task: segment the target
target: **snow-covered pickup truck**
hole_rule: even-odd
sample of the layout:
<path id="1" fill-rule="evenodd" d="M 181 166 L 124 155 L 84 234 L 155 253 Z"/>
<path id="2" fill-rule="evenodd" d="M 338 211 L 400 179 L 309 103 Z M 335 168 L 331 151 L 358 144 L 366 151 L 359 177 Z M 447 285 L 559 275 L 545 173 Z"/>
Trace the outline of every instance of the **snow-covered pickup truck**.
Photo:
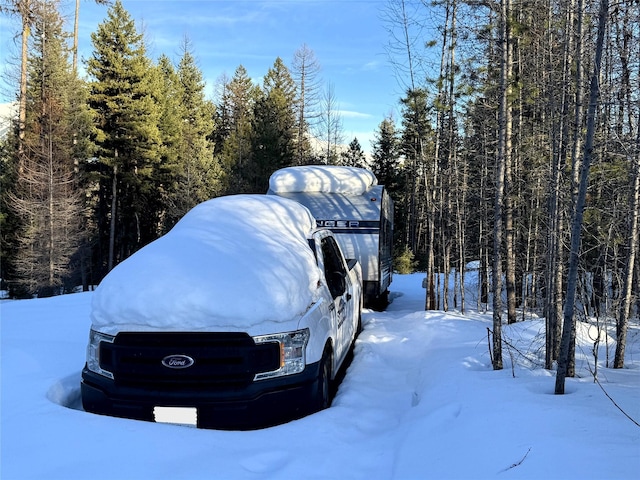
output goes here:
<path id="1" fill-rule="evenodd" d="M 267 195 L 239 195 L 216 198 L 194 207 L 171 231 L 118 265 L 103 280 L 92 297 L 91 329 L 81 387 L 83 408 L 88 412 L 152 421 L 190 424 L 205 428 L 241 429 L 262 427 L 297 418 L 330 406 L 331 386 L 360 329 L 362 302 L 362 271 L 357 260 L 345 260 L 330 230 L 318 229 L 309 209 L 291 200 Z"/>

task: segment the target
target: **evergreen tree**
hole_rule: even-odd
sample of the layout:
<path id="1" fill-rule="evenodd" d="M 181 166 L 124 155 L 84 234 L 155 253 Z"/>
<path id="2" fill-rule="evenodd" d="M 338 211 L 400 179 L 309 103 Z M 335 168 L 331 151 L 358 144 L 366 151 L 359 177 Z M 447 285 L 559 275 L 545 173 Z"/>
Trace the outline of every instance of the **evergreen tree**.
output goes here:
<path id="1" fill-rule="evenodd" d="M 87 70 L 92 79 L 89 103 L 96 116 L 96 133 L 95 138 L 98 149 L 100 185 L 97 209 L 101 262 L 109 270 L 118 263 L 158 236 L 158 212 L 155 208 L 153 182 L 154 164 L 160 159 L 158 120 L 159 108 L 155 100 L 159 95 L 153 90 L 157 76 L 152 74 L 152 65 L 147 57 L 142 35 L 137 32 L 134 22 L 119 0 L 109 9 L 106 21 L 98 26 L 98 30 L 92 36 L 94 51 L 87 65 Z"/>
<path id="2" fill-rule="evenodd" d="M 185 42 L 183 54 L 178 67 L 178 75 L 180 83 L 180 110 L 181 114 L 178 156 L 179 167 L 176 188 L 173 198 L 171 215 L 176 221 L 198 203 L 221 194 L 222 173 L 213 155 L 213 143 L 210 138 L 214 128 L 213 120 L 215 111 L 214 105 L 209 101 L 205 99 L 205 85 L 200 71 L 190 50 L 189 45 Z"/>
<path id="3" fill-rule="evenodd" d="M 161 206 L 160 222 L 159 231 L 163 233 L 169 230 L 175 222 L 174 209 L 175 195 L 180 169 L 182 114 L 182 93 L 180 79 L 172 62 L 166 55 L 160 55 L 157 66 L 159 87 L 156 101 L 160 111 L 158 127 L 162 142 L 160 150 L 160 161 L 155 164 L 156 169 L 154 176 L 157 192 L 157 198 Z"/>
<path id="4" fill-rule="evenodd" d="M 235 193 L 249 191 L 248 185 L 243 173 L 251 156 L 251 134 L 254 106 L 259 93 L 259 88 L 253 84 L 244 67 L 240 65 L 236 70 L 232 79 L 222 85 L 223 90 L 216 112 L 216 122 L 214 134 L 216 157 L 221 165 L 221 169 L 225 172 L 225 188 L 228 193 Z"/>
<path id="5" fill-rule="evenodd" d="M 224 143 L 231 131 L 231 105 L 229 100 L 230 94 L 229 86 L 232 80 L 224 72 L 216 81 L 214 88 L 215 103 L 214 128 L 211 137 L 214 143 L 214 155 L 219 157 L 223 149 Z"/>
<path id="6" fill-rule="evenodd" d="M 267 190 L 269 177 L 276 170 L 293 164 L 295 157 L 295 87 L 289 71 L 280 58 L 277 58 L 273 66 L 264 77 L 263 96 L 255 103 L 252 133 L 252 159 L 250 169 L 246 174 L 249 181 L 249 191 L 256 193 L 263 193 Z"/>
<path id="7" fill-rule="evenodd" d="M 400 161 L 399 140 L 394 121 L 389 115 L 380 124 L 374 135 L 371 169 L 378 179 L 378 183 L 384 185 L 386 190 L 394 201 L 394 219 L 403 219 L 402 212 L 400 211 L 401 203 L 400 201 L 402 185 L 400 171 Z M 402 231 L 397 220 L 395 220 L 396 225 L 394 228 L 394 250 L 400 254 L 410 255 L 413 260 L 413 255 L 407 247 L 397 241 L 403 237 L 397 233 Z"/>
<path id="8" fill-rule="evenodd" d="M 400 156 L 399 151 L 399 142 L 396 131 L 395 125 L 391 117 L 387 117 L 379 124 L 377 132 L 374 133 L 375 140 L 373 146 L 371 169 L 376 176 L 379 183 L 384 185 L 393 196 L 397 193 L 398 183 L 397 173 L 398 169 Z"/>
<path id="9" fill-rule="evenodd" d="M 347 166 L 364 168 L 368 167 L 365 155 L 356 137 L 350 142 L 347 151 L 341 152 L 340 156 L 342 165 Z"/>
<path id="10" fill-rule="evenodd" d="M 263 91 L 266 97 L 271 96 L 277 106 L 284 110 L 288 110 L 287 115 L 292 118 L 296 110 L 294 108 L 296 100 L 296 86 L 289 70 L 279 56 L 274 62 L 273 66 L 269 69 L 263 80 Z M 290 117 L 288 120 L 291 121 Z"/>
<path id="11" fill-rule="evenodd" d="M 404 219 L 400 218 L 396 219 L 404 227 L 403 236 L 404 246 L 409 247 L 414 254 L 419 254 L 419 243 L 418 226 L 422 219 L 421 215 L 422 209 L 421 201 L 424 197 L 425 192 L 421 190 L 424 183 L 420 181 L 426 174 L 426 162 L 428 150 L 431 144 L 430 108 L 427 101 L 427 93 L 424 89 L 408 90 L 406 97 L 401 100 L 402 108 L 402 131 L 399 148 L 405 160 L 403 165 L 402 180 L 404 187 L 404 194 L 401 200 Z"/>

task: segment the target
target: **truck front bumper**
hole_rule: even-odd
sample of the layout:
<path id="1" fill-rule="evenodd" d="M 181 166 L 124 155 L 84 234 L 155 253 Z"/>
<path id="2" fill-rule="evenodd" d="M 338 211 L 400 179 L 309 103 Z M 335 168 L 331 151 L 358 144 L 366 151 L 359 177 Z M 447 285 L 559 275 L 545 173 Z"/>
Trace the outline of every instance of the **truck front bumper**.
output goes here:
<path id="1" fill-rule="evenodd" d="M 268 427 L 299 418 L 313 412 L 314 401 L 318 387 L 317 383 L 320 362 L 307 365 L 304 371 L 298 374 L 265 380 L 255 381 L 245 388 L 231 391 L 202 388 L 197 391 L 181 390 L 152 390 L 127 387 L 118 387 L 117 382 L 83 369 L 81 388 L 83 408 L 88 412 L 119 417 L 150 421 L 154 421 L 154 407 L 195 407 L 197 411 L 197 427 L 202 428 L 229 429 L 245 430 Z"/>

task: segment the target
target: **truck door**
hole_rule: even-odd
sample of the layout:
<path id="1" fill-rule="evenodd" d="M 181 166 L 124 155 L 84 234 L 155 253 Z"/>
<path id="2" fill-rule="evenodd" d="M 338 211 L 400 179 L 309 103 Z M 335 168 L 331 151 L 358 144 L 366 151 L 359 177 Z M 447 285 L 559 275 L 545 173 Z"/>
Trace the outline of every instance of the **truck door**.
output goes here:
<path id="1" fill-rule="evenodd" d="M 348 350 L 353 332 L 354 326 L 351 320 L 353 316 L 353 303 L 350 289 L 348 273 L 341 253 L 333 237 L 328 236 L 321 239 L 321 245 L 325 274 L 329 289 L 333 299 L 333 306 L 336 317 L 338 344 L 336 347 L 336 357 L 341 358 Z"/>

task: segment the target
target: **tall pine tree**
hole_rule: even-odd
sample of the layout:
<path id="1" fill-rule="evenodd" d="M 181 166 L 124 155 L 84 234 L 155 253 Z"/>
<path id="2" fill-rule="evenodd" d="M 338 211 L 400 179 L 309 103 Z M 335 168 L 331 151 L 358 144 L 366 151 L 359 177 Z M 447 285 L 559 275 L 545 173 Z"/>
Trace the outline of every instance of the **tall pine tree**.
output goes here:
<path id="1" fill-rule="evenodd" d="M 252 123 L 255 103 L 260 93 L 259 88 L 253 84 L 245 68 L 241 64 L 236 70 L 232 79 L 228 81 L 224 81 L 221 87 L 222 91 L 216 111 L 216 118 L 214 136 L 216 157 L 225 173 L 224 180 L 227 193 L 235 193 L 249 191 L 247 180 L 244 174 L 251 155 Z"/>
<path id="2" fill-rule="evenodd" d="M 394 249 L 397 251 L 403 251 L 403 245 L 397 245 L 395 240 L 399 237 L 397 231 L 403 231 L 405 227 L 399 227 L 398 220 L 402 221 L 403 216 L 400 210 L 401 202 L 399 201 L 403 183 L 400 171 L 400 155 L 398 134 L 392 117 L 388 116 L 380 123 L 376 132 L 374 132 L 374 138 L 371 165 L 371 169 L 378 179 L 378 183 L 384 185 L 386 190 L 394 201 L 394 217 L 395 229 Z"/>
<path id="3" fill-rule="evenodd" d="M 160 86 L 158 90 L 157 103 L 160 110 L 160 114 L 158 127 L 162 141 L 160 152 L 160 160 L 155 166 L 154 178 L 156 183 L 157 198 L 161 206 L 159 233 L 166 233 L 175 224 L 174 206 L 177 178 L 179 177 L 180 161 L 182 117 L 181 105 L 182 97 L 180 79 L 173 64 L 167 55 L 160 55 L 157 66 L 158 81 Z"/>
<path id="4" fill-rule="evenodd" d="M 252 160 L 250 170 L 246 172 L 249 179 L 249 191 L 256 193 L 263 193 L 267 190 L 269 176 L 277 169 L 292 165 L 295 159 L 295 103 L 296 93 L 295 86 L 289 71 L 280 58 L 277 58 L 273 65 L 269 70 L 264 78 L 263 95 L 255 104 L 252 138 Z"/>
<path id="5" fill-rule="evenodd" d="M 155 207 L 152 173 L 154 164 L 160 159 L 158 120 L 159 110 L 153 90 L 155 75 L 151 75 L 152 65 L 147 57 L 142 35 L 137 32 L 135 24 L 121 2 L 117 0 L 109 10 L 107 18 L 92 35 L 94 51 L 88 62 L 87 71 L 92 78 L 89 103 L 96 116 L 96 142 L 98 149 L 100 184 L 97 218 L 100 231 L 100 243 L 101 263 L 109 270 L 118 263 L 158 236 L 158 212 Z"/>
<path id="6" fill-rule="evenodd" d="M 176 221 L 197 204 L 222 193 L 222 172 L 218 164 L 214 159 L 214 147 L 211 137 L 214 127 L 213 121 L 215 110 L 213 103 L 205 99 L 205 86 L 202 75 L 190 50 L 188 42 L 184 41 L 183 54 L 179 64 L 177 74 L 179 79 L 180 107 L 180 117 L 178 160 L 179 168 L 177 172 L 176 187 L 173 197 L 171 215 Z"/>
<path id="7" fill-rule="evenodd" d="M 405 193 L 401 201 L 404 214 L 404 221 L 405 229 L 403 233 L 404 246 L 409 248 L 413 253 L 418 253 L 419 243 L 420 203 L 424 192 L 421 190 L 425 173 L 427 154 L 431 145 L 432 137 L 429 114 L 430 108 L 427 101 L 427 93 L 425 89 L 408 90 L 406 96 L 401 100 L 402 106 L 402 132 L 400 144 L 400 150 L 405 159 L 403 167 L 403 179 L 405 187 Z M 403 219 L 396 219 L 402 223 Z"/>

